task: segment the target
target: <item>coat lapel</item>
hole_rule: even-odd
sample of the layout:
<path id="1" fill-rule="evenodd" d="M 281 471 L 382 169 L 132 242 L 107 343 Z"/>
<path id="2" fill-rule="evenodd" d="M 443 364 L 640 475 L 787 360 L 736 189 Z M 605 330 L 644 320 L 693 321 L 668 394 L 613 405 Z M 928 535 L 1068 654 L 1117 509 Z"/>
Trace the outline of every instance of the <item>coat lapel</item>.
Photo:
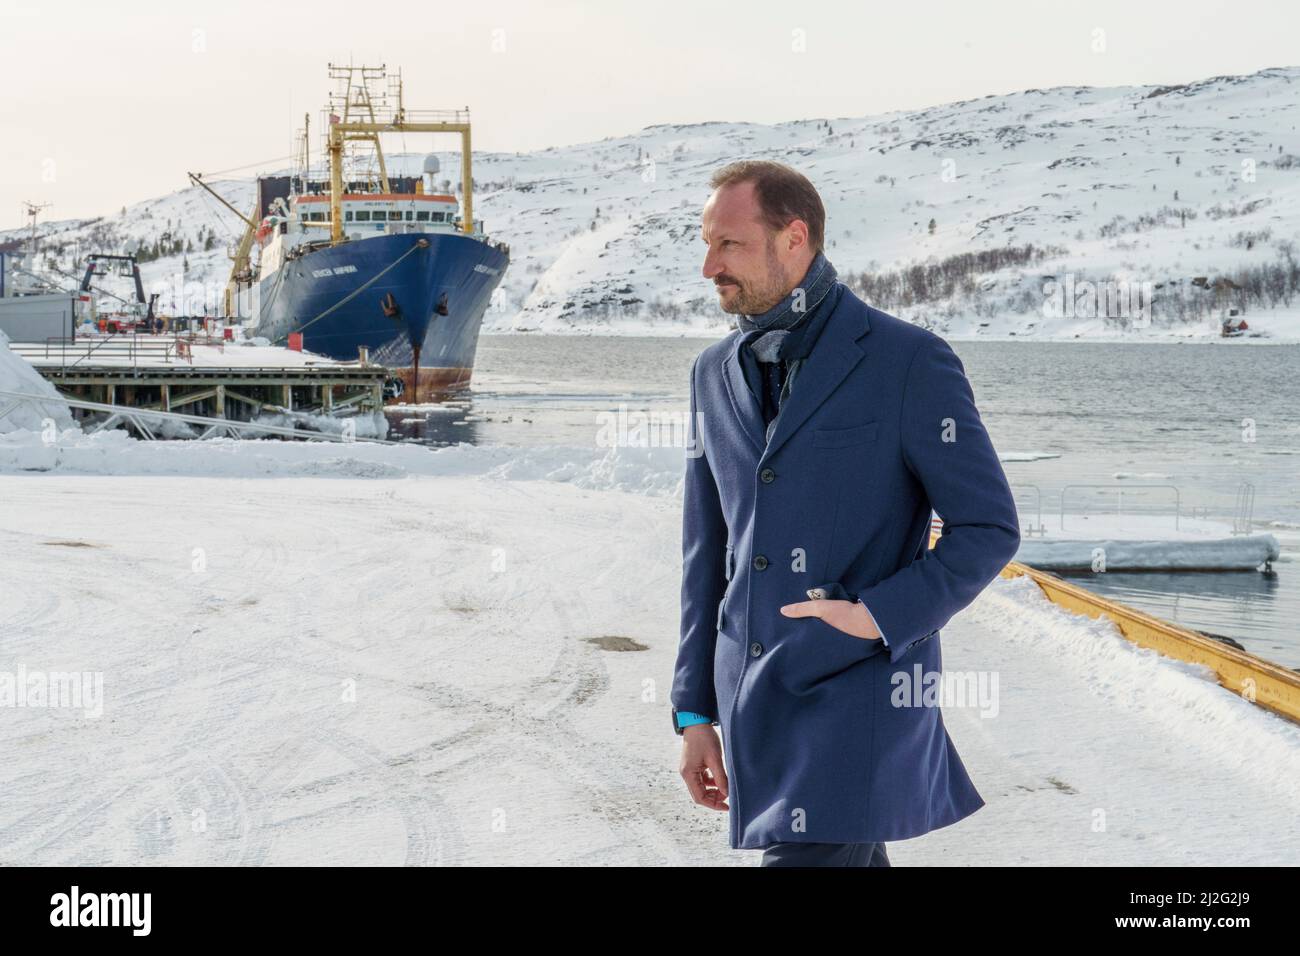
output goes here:
<path id="1" fill-rule="evenodd" d="M 752 392 L 746 379 L 741 365 L 740 348 L 760 333 L 753 332 L 738 334 L 728 355 L 724 360 L 724 376 L 730 400 L 736 415 L 757 453 L 761 455 L 765 444 L 765 427 L 758 399 Z"/>
<path id="2" fill-rule="evenodd" d="M 870 331 L 866 310 L 845 290 L 799 372 L 790 392 L 778 414 L 776 428 L 760 459 L 770 458 L 835 390 L 866 354 L 858 340 Z M 764 447 L 761 413 L 755 401 L 759 449 Z"/>

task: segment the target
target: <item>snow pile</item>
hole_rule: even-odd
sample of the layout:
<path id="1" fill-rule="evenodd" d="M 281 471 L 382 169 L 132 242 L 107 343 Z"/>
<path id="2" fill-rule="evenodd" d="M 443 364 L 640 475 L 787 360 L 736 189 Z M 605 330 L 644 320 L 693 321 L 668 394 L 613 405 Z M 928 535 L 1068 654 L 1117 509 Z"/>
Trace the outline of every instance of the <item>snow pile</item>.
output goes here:
<path id="1" fill-rule="evenodd" d="M 39 432 L 51 421 L 56 428 L 72 428 L 73 422 L 66 405 L 60 400 L 57 390 L 43 378 L 20 356 L 10 351 L 8 337 L 0 330 L 0 392 L 18 392 L 55 400 L 38 410 L 25 403 L 15 408 L 0 420 L 0 434 L 24 430 Z M 0 395 L 0 410 L 5 407 L 14 399 L 9 395 Z"/>
<path id="2" fill-rule="evenodd" d="M 483 473 L 489 477 L 517 480 L 540 480 L 566 482 L 585 489 L 621 491 L 652 496 L 674 496 L 680 493 L 685 461 L 684 449 L 667 447 L 616 447 L 597 449 L 581 447 L 555 448 L 498 448 L 469 450 L 471 446 L 466 445 L 466 459 L 476 464 L 483 460 L 482 452 L 490 452 L 501 461 Z"/>
<path id="3" fill-rule="evenodd" d="M 298 412 L 288 412 L 262 413 L 255 418 L 254 422 L 274 427 L 289 428 L 304 426 L 312 430 L 337 436 L 344 435 L 350 421 L 353 438 L 386 438 L 389 428 L 387 419 L 381 411 L 361 413 L 346 417 Z"/>
<path id="4" fill-rule="evenodd" d="M 38 434 L 22 431 L 0 436 L 0 474 L 31 471 L 103 475 L 165 475 L 245 478 L 315 476 L 361 478 L 398 478 L 425 475 L 558 482 L 589 490 L 618 490 L 657 497 L 679 495 L 684 468 L 683 448 L 549 446 L 545 447 L 479 446 L 464 443 L 438 449 L 415 444 L 235 439 L 211 439 L 200 442 L 142 442 L 117 429 L 90 434 L 68 429 L 48 443 Z"/>
<path id="5" fill-rule="evenodd" d="M 1098 807 L 1108 804 L 1102 794 L 1115 788 L 1129 789 L 1125 819 L 1141 834 L 1154 813 L 1170 813 L 1170 826 L 1142 848 L 1146 854 L 1159 854 L 1161 845 L 1202 862 L 1203 847 L 1184 839 L 1173 820 L 1189 825 L 1201 816 L 1193 807 L 1200 802 L 1231 809 L 1216 828 L 1226 844 L 1236 826 L 1276 827 L 1277 845 L 1295 846 L 1295 814 L 1268 822 L 1263 805 L 1292 806 L 1300 796 L 1300 728 L 1222 688 L 1210 668 L 1166 657 L 1125 640 L 1111 621 L 1074 613 L 1050 602 L 1030 578 L 997 579 L 943 631 L 945 670 L 995 666 L 1001 673 L 1004 705 L 1000 720 L 974 720 L 995 737 L 991 751 L 1019 765 L 1026 761 L 1089 780 Z M 958 750 L 977 761 L 976 748 L 959 739 Z M 989 636 L 988 644 L 971 642 L 978 630 Z M 1049 784 L 1044 794 L 1059 801 L 1061 793 Z M 1116 773 L 1116 753 L 1129 772 Z"/>

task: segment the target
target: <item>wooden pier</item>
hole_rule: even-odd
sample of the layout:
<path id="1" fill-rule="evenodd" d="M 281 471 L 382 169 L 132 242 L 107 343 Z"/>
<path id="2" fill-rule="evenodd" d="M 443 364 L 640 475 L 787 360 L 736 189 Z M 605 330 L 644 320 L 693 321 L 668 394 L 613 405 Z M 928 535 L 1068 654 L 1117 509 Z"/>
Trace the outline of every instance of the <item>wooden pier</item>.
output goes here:
<path id="1" fill-rule="evenodd" d="M 65 396 L 98 403 L 247 421 L 262 413 L 302 413 L 339 416 L 382 411 L 385 384 L 393 375 L 386 367 L 358 362 L 345 363 L 293 350 L 268 347 L 244 347 L 221 341 L 196 342 L 165 335 L 123 335 L 96 339 L 54 340 L 43 343 L 10 343 L 11 350 L 21 355 Z"/>

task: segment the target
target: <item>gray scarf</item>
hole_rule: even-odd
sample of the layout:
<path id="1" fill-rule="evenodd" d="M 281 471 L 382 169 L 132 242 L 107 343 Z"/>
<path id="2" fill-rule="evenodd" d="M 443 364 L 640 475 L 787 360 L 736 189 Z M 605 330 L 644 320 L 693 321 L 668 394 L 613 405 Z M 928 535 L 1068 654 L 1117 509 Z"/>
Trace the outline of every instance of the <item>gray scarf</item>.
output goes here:
<path id="1" fill-rule="evenodd" d="M 837 279 L 837 271 L 820 250 L 814 258 L 800 283 L 776 305 L 760 315 L 738 315 L 738 325 L 742 332 L 764 330 L 748 345 L 760 362 L 772 362 L 780 358 L 801 358 L 807 351 L 797 347 L 808 325 L 806 320 L 832 289 Z M 788 344 L 793 347 L 782 349 L 793 332 L 796 337 Z"/>

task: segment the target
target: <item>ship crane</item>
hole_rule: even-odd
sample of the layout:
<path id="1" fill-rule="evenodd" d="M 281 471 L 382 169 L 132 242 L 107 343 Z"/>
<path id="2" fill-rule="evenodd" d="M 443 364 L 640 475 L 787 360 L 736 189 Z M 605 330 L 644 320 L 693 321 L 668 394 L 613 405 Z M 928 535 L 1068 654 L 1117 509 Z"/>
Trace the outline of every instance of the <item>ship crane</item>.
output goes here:
<path id="1" fill-rule="evenodd" d="M 253 219 L 244 214 L 202 180 L 202 174 L 186 172 L 191 182 L 205 190 L 245 223 L 245 229 L 232 256 L 232 269 L 224 293 L 224 313 L 227 318 L 235 314 L 235 305 L 234 300 L 237 288 L 237 284 L 241 277 L 246 277 L 251 273 L 250 256 L 257 227 Z"/>

